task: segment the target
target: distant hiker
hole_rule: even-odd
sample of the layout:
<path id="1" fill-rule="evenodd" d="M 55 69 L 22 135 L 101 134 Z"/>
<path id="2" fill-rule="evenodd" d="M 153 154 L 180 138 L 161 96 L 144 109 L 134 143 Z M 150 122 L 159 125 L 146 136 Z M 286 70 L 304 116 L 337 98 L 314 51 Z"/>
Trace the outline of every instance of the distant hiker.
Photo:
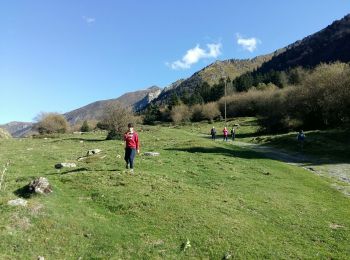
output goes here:
<path id="1" fill-rule="evenodd" d="M 297 141 L 298 141 L 301 148 L 302 149 L 303 149 L 305 138 L 306 137 L 303 131 L 304 130 L 300 130 L 297 136 Z"/>
<path id="2" fill-rule="evenodd" d="M 224 127 L 223 132 L 223 139 L 224 141 L 228 141 L 228 132 L 227 127 Z"/>
<path id="3" fill-rule="evenodd" d="M 211 130 L 211 139 L 215 141 L 216 139 L 216 130 L 214 126 L 213 126 Z"/>
<path id="4" fill-rule="evenodd" d="M 132 123 L 128 123 L 128 131 L 125 133 L 124 137 L 125 143 L 125 156 L 124 158 L 126 162 L 126 169 L 130 169 L 130 173 L 133 173 L 134 163 L 134 158 L 136 154 L 136 152 L 138 153 L 140 152 L 139 147 L 139 140 L 138 135 L 134 130 L 133 126 L 134 127 Z"/>
<path id="5" fill-rule="evenodd" d="M 236 140 L 235 139 L 235 130 L 232 126 L 231 133 L 232 141 Z"/>

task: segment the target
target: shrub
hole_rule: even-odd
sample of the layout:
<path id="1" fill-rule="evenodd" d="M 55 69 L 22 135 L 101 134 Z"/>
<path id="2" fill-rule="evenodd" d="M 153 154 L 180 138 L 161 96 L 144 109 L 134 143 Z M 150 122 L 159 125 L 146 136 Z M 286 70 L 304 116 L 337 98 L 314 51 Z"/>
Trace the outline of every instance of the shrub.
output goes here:
<path id="1" fill-rule="evenodd" d="M 202 107 L 202 114 L 204 119 L 211 121 L 213 121 L 213 120 L 221 115 L 220 111 L 218 107 L 218 104 L 214 102 L 209 102 L 211 103 L 204 104 Z"/>
<path id="2" fill-rule="evenodd" d="M 41 113 L 38 117 L 37 115 L 37 120 L 40 121 L 36 124 L 36 128 L 40 134 L 64 133 L 68 131 L 68 123 L 64 116 L 60 114 L 56 113 Z"/>
<path id="3" fill-rule="evenodd" d="M 106 126 L 106 127 L 108 131 L 107 140 L 121 139 L 123 135 L 123 134 L 127 129 L 127 124 L 131 122 L 134 123 L 135 119 L 132 110 L 123 106 L 119 103 L 115 103 L 117 104 L 111 104 L 107 106 L 104 113 L 104 117 L 100 126 L 102 125 Z"/>
<path id="4" fill-rule="evenodd" d="M 193 106 L 192 105 L 191 112 L 191 120 L 195 122 L 198 122 L 204 120 L 202 112 L 203 106 L 204 105 L 197 104 Z"/>
<path id="5" fill-rule="evenodd" d="M 191 115 L 189 107 L 183 104 L 173 107 L 170 113 L 171 118 L 174 123 L 177 124 L 190 121 L 191 117 Z"/>

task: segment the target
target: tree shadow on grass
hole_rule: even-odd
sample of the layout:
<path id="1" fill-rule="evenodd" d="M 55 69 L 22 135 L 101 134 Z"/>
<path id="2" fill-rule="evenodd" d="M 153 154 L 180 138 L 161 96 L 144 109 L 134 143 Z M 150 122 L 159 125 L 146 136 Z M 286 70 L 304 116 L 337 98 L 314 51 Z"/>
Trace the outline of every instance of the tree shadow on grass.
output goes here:
<path id="1" fill-rule="evenodd" d="M 261 153 L 246 149 L 239 150 L 226 148 L 224 147 L 189 147 L 187 148 L 167 148 L 164 150 L 175 151 L 179 151 L 193 153 L 198 153 L 215 154 L 233 157 L 236 157 L 246 159 L 264 159 L 268 158 Z"/>
<path id="2" fill-rule="evenodd" d="M 73 173 L 77 173 L 85 171 L 86 172 L 96 172 L 101 171 L 112 172 L 116 172 L 121 170 L 119 169 L 91 169 L 84 167 L 79 167 L 81 168 L 71 169 L 73 170 L 68 170 L 61 172 L 49 173 L 45 175 L 63 175 Z"/>
<path id="3" fill-rule="evenodd" d="M 77 141 L 92 142 L 96 142 L 109 141 L 105 139 L 107 138 L 101 139 L 95 139 L 97 138 L 92 139 L 77 137 L 78 138 L 72 137 L 68 138 L 59 139 L 51 141 L 51 143 L 55 143 L 69 140 Z"/>

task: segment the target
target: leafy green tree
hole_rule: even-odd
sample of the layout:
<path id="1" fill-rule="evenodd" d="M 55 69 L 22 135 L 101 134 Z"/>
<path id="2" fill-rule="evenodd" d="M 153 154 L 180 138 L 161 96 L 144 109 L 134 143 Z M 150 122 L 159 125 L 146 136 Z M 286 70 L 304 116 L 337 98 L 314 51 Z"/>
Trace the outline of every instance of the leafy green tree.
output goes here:
<path id="1" fill-rule="evenodd" d="M 90 127 L 87 121 L 88 120 L 85 120 L 82 125 L 80 130 L 82 131 L 80 132 L 89 132 L 90 131 Z"/>
<path id="2" fill-rule="evenodd" d="M 174 107 L 180 104 L 180 100 L 176 92 L 173 92 L 170 98 L 169 104 L 169 108 L 170 110 Z"/>
<path id="3" fill-rule="evenodd" d="M 206 82 L 204 82 L 198 87 L 198 91 L 203 99 L 204 102 L 206 103 L 210 101 L 211 99 L 211 89 L 210 85 Z"/>
<path id="4" fill-rule="evenodd" d="M 189 105 L 192 106 L 196 104 L 200 104 L 204 103 L 204 101 L 200 93 L 196 92 L 192 94 L 189 101 Z"/>
<path id="5" fill-rule="evenodd" d="M 144 124 L 153 124 L 157 121 L 161 120 L 161 114 L 159 106 L 155 104 L 150 104 L 147 108 L 144 117 Z"/>

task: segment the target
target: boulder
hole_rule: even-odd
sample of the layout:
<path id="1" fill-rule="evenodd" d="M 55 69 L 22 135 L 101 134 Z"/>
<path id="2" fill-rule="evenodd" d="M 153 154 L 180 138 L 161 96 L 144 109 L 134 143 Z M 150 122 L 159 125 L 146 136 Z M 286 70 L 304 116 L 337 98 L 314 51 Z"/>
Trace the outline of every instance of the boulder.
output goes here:
<path id="1" fill-rule="evenodd" d="M 158 156 L 161 154 L 158 152 L 145 152 L 144 155 L 147 156 Z"/>
<path id="2" fill-rule="evenodd" d="M 43 177 L 39 177 L 32 181 L 31 182 L 28 186 L 29 187 L 29 191 L 32 192 L 42 194 L 47 194 L 52 192 L 52 188 L 47 179 L 48 178 Z"/>
<path id="3" fill-rule="evenodd" d="M 74 163 L 59 163 L 55 165 L 56 170 L 57 169 L 66 168 L 72 168 L 76 167 L 76 164 Z"/>
<path id="4" fill-rule="evenodd" d="M 21 206 L 25 207 L 27 205 L 27 201 L 25 199 L 19 198 L 17 199 L 16 199 L 8 201 L 8 203 L 7 204 L 11 206 Z"/>
<path id="5" fill-rule="evenodd" d="M 92 150 L 88 150 L 87 155 L 88 156 L 90 156 L 96 154 L 98 154 L 103 151 L 99 149 L 94 149 Z"/>

